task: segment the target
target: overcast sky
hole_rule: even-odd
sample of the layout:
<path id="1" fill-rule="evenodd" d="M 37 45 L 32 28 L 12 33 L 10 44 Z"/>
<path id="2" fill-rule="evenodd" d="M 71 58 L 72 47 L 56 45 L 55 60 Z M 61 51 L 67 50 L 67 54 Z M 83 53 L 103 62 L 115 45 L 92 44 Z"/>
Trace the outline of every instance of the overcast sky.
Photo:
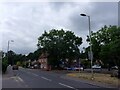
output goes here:
<path id="1" fill-rule="evenodd" d="M 30 52 L 34 52 L 37 48 L 36 43 L 37 45 L 37 39 L 44 31 L 44 30 L 48 31 L 54 28 L 55 29 L 60 29 L 69 30 L 73 31 L 76 35 L 81 37 L 83 38 L 83 42 L 80 48 L 88 46 L 88 44 L 86 41 L 86 37 L 88 34 L 88 18 L 86 17 L 82 17 L 81 18 L 80 13 L 84 13 L 91 16 L 91 28 L 94 32 L 98 30 L 105 25 L 118 25 L 118 3 L 116 2 L 9 2 L 5 3 L 1 3 L 0 6 L 0 32 L 2 35 L 2 41 L 0 41 L 0 45 L 2 45 L 2 49 L 5 51 L 7 51 L 7 44 L 8 40 L 14 40 L 14 42 L 10 42 L 10 50 L 12 50 L 17 53 L 27 54 Z"/>

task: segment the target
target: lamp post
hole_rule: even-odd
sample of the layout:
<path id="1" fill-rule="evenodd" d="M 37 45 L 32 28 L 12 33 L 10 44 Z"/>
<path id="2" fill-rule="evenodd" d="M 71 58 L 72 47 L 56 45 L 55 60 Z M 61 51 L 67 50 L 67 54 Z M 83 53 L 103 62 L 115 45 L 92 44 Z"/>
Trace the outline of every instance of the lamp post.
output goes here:
<path id="1" fill-rule="evenodd" d="M 88 18 L 89 28 L 89 32 L 90 44 L 90 57 L 91 63 L 91 67 L 92 79 L 94 78 L 93 73 L 92 65 L 93 61 L 93 57 L 92 48 L 91 35 L 91 27 L 90 20 L 90 16 L 85 14 L 79 14 L 82 16 L 87 16 Z"/>
<path id="2" fill-rule="evenodd" d="M 7 61 L 8 59 L 9 54 L 8 54 L 10 42 L 15 42 L 12 40 L 8 40 L 8 44 L 7 51 Z M 13 64 L 13 63 L 12 62 L 12 64 Z"/>

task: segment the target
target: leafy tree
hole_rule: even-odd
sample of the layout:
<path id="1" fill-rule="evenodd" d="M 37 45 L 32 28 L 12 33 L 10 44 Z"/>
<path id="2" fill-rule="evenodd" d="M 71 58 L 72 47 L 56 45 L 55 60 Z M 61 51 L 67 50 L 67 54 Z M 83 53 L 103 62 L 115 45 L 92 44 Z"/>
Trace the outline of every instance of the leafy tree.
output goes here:
<path id="1" fill-rule="evenodd" d="M 17 62 L 20 62 L 21 63 L 27 60 L 26 56 L 21 54 L 16 54 L 16 53 L 12 51 L 8 51 L 8 54 L 7 52 L 5 57 L 8 62 L 8 64 L 13 65 L 13 64 L 17 64 Z"/>
<path id="2" fill-rule="evenodd" d="M 94 56 L 95 61 L 97 59 L 101 59 L 103 61 L 104 65 L 104 66 L 109 68 L 115 65 L 119 66 L 118 67 L 119 77 L 120 79 L 120 47 L 119 49 L 120 45 L 120 27 L 114 26 L 109 26 L 109 27 L 105 25 L 105 26 L 98 31 L 94 33 L 92 32 L 91 38 L 92 40 L 92 45 Z M 90 41 L 88 36 L 87 40 L 88 42 Z"/>
<path id="3" fill-rule="evenodd" d="M 14 61 L 15 63 L 15 59 L 14 59 L 16 54 L 12 51 L 8 51 L 8 53 L 6 53 L 7 58 L 8 60 L 8 64 L 12 64 L 11 65 L 15 64 Z"/>
<path id="4" fill-rule="evenodd" d="M 19 61 L 17 61 L 16 65 L 21 66 L 21 62 Z"/>
<path id="5" fill-rule="evenodd" d="M 65 60 L 66 58 L 69 59 L 69 63 L 71 63 L 73 59 L 77 58 L 78 57 L 80 53 L 79 52 L 79 48 L 77 48 L 81 45 L 82 41 L 82 38 L 74 35 L 75 34 L 71 31 L 64 31 L 63 29 L 59 30 L 52 29 L 52 30 L 49 31 L 51 32 L 47 32 L 45 31 L 43 35 L 38 38 L 38 45 L 37 43 L 38 48 L 42 48 L 49 53 L 49 64 L 52 64 L 53 66 L 58 65 L 59 60 Z"/>
<path id="6" fill-rule="evenodd" d="M 0 63 L 2 63 L 2 73 L 5 73 L 7 69 L 8 63 L 6 56 L 5 58 L 4 55 L 5 53 L 2 51 L 0 51 Z"/>
<path id="7" fill-rule="evenodd" d="M 4 59 L 3 57 L 2 62 L 2 72 L 5 73 L 7 69 L 8 63 L 8 62 L 5 57 Z"/>
<path id="8" fill-rule="evenodd" d="M 34 51 L 33 55 L 33 59 L 36 60 L 37 60 L 42 53 L 43 52 L 43 48 L 39 48 L 35 51 Z"/>
<path id="9" fill-rule="evenodd" d="M 108 63 L 111 67 L 112 66 L 116 65 L 120 67 L 120 47 L 119 49 L 120 45 L 120 27 L 115 26 L 111 26 L 107 27 L 109 26 L 105 26 L 98 31 L 94 33 L 92 31 L 91 39 L 92 37 L 92 46 L 94 55 L 94 59 L 101 59 L 103 61 L 105 66 L 107 66 Z M 87 40 L 89 43 L 89 36 Z"/>
<path id="10" fill-rule="evenodd" d="M 27 60 L 28 59 L 32 61 L 34 60 L 34 56 L 33 58 L 34 53 L 30 52 L 27 56 Z"/>

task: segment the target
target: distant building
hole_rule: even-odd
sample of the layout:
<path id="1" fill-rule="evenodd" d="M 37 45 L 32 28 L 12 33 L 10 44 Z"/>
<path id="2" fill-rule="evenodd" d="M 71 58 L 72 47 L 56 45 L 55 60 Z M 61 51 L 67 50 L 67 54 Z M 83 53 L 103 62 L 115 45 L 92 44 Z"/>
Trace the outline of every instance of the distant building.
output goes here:
<path id="1" fill-rule="evenodd" d="M 40 64 L 40 68 L 44 70 L 51 70 L 51 66 L 49 65 L 48 64 L 48 55 L 49 57 L 48 53 L 42 53 L 39 58 L 38 61 Z"/>

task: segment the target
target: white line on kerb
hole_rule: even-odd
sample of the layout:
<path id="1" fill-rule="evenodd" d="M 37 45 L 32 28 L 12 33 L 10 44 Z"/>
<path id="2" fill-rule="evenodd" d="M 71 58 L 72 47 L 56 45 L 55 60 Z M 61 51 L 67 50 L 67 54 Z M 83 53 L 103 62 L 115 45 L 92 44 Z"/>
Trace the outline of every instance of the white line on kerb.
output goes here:
<path id="1" fill-rule="evenodd" d="M 69 88 L 76 89 L 74 87 L 61 83 L 59 83 L 61 85 Z"/>
<path id="2" fill-rule="evenodd" d="M 45 77 L 40 77 L 42 78 L 49 81 L 53 81 L 52 80 Z"/>

